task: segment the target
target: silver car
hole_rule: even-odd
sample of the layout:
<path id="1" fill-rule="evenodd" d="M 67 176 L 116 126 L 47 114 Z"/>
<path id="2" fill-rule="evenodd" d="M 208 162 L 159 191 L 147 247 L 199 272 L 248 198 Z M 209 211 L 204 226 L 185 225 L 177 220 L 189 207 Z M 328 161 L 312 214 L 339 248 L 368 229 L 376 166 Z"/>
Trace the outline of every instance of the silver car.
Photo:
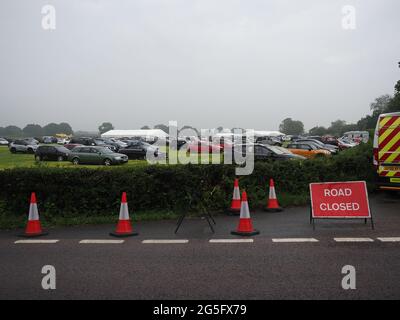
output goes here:
<path id="1" fill-rule="evenodd" d="M 30 143 L 24 140 L 17 140 L 9 144 L 9 149 L 11 153 L 17 153 L 17 152 L 34 154 L 36 150 L 38 147 L 38 145 L 33 143 Z"/>

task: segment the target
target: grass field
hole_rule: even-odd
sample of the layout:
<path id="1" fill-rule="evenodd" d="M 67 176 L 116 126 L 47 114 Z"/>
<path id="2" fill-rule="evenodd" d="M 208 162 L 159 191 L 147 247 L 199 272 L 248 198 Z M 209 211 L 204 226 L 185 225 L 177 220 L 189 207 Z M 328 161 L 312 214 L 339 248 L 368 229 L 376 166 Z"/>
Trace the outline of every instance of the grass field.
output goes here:
<path id="1" fill-rule="evenodd" d="M 12 154 L 6 146 L 0 146 L 0 170 L 5 169 L 21 167 L 35 167 L 39 166 L 58 167 L 69 167 L 73 168 L 86 167 L 92 168 L 101 167 L 105 167 L 101 165 L 82 165 L 74 166 L 71 162 L 65 161 L 62 162 L 52 161 L 39 162 L 35 160 L 33 154 L 24 154 L 22 153 Z M 191 154 L 190 157 L 193 163 L 199 162 L 201 161 L 206 162 L 211 161 L 212 157 L 214 157 L 214 163 L 220 163 L 219 155 L 201 155 L 200 157 L 196 154 Z M 145 166 L 149 163 L 145 160 L 130 160 L 122 166 Z"/>

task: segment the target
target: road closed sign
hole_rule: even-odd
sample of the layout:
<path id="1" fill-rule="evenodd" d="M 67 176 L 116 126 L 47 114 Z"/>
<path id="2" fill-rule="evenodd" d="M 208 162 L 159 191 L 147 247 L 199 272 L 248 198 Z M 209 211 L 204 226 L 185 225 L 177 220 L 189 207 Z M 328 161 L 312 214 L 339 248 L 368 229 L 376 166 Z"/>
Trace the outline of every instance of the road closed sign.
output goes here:
<path id="1" fill-rule="evenodd" d="M 350 182 L 337 182 L 315 183 L 310 183 L 311 209 L 312 219 L 331 218 L 371 218 L 367 190 L 365 181 L 352 181 Z"/>

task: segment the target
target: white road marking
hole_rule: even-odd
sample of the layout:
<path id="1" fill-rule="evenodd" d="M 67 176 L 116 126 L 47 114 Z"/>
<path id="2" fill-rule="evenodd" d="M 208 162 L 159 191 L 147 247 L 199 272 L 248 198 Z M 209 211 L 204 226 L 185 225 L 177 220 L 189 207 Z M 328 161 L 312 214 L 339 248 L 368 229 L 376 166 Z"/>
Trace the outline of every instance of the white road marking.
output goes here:
<path id="1" fill-rule="evenodd" d="M 400 237 L 380 237 L 376 239 L 380 240 L 382 242 L 400 242 Z"/>
<path id="2" fill-rule="evenodd" d="M 171 239 L 167 240 L 143 240 L 142 243 L 145 244 L 185 244 L 189 242 L 189 240 L 183 239 Z"/>
<path id="3" fill-rule="evenodd" d="M 54 244 L 60 241 L 58 240 L 34 240 L 30 239 L 32 240 L 18 240 L 13 243 L 18 244 Z"/>
<path id="4" fill-rule="evenodd" d="M 254 239 L 210 239 L 209 242 L 212 243 L 253 243 L 254 241 Z"/>
<path id="5" fill-rule="evenodd" d="M 334 241 L 339 242 L 373 242 L 374 240 L 370 238 L 334 238 Z"/>
<path id="6" fill-rule="evenodd" d="M 78 243 L 83 244 L 120 244 L 124 243 L 125 240 L 107 240 L 85 239 L 87 240 L 82 240 Z"/>
<path id="7" fill-rule="evenodd" d="M 320 241 L 314 238 L 276 238 L 271 240 L 276 243 L 296 243 L 313 242 L 318 242 Z"/>

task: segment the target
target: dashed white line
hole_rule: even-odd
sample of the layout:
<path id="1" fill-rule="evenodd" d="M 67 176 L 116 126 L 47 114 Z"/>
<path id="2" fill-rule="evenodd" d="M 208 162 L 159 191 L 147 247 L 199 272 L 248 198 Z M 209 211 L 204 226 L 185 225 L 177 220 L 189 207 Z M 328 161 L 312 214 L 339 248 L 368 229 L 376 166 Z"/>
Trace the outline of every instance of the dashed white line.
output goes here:
<path id="1" fill-rule="evenodd" d="M 384 242 L 400 242 L 400 237 L 381 237 L 377 238 L 379 241 Z"/>
<path id="2" fill-rule="evenodd" d="M 185 239 L 171 239 L 165 240 L 160 239 L 156 240 L 143 240 L 142 243 L 145 244 L 185 244 L 189 242 L 189 240 Z"/>
<path id="3" fill-rule="evenodd" d="M 314 238 L 276 238 L 271 240 L 275 243 L 297 243 L 314 242 L 318 242 L 320 241 Z"/>
<path id="4" fill-rule="evenodd" d="M 58 240 L 35 240 L 31 239 L 29 240 L 18 240 L 13 243 L 18 244 L 54 244 L 60 241 Z"/>
<path id="5" fill-rule="evenodd" d="M 370 238 L 365 238 L 359 237 L 361 238 L 334 238 L 334 241 L 339 242 L 373 242 L 374 240 Z"/>
<path id="6" fill-rule="evenodd" d="M 209 243 L 253 243 L 254 241 L 254 239 L 211 239 L 210 238 Z"/>
<path id="7" fill-rule="evenodd" d="M 120 244 L 124 243 L 124 240 L 113 240 L 91 239 L 85 239 L 87 240 L 82 240 L 78 243 L 83 244 Z"/>

